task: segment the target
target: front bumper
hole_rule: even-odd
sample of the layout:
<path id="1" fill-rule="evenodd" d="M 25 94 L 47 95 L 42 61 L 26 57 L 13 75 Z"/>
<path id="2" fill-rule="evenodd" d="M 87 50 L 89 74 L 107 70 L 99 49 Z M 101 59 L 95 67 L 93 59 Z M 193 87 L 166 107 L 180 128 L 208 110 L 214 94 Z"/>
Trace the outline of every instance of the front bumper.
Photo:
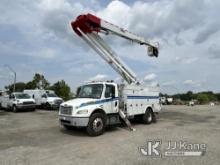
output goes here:
<path id="1" fill-rule="evenodd" d="M 59 109 L 60 104 L 50 104 L 51 108 L 55 109 Z"/>
<path id="2" fill-rule="evenodd" d="M 62 102 L 58 103 L 49 103 L 52 109 L 59 109 L 59 107 Z"/>
<path id="3" fill-rule="evenodd" d="M 36 108 L 36 104 L 30 104 L 26 105 L 16 105 L 17 109 L 35 109 Z"/>
<path id="4" fill-rule="evenodd" d="M 62 125 L 66 125 L 78 127 L 86 127 L 88 125 L 89 119 L 88 117 L 75 117 L 69 116 L 61 115 L 59 116 L 59 120 L 61 124 Z"/>

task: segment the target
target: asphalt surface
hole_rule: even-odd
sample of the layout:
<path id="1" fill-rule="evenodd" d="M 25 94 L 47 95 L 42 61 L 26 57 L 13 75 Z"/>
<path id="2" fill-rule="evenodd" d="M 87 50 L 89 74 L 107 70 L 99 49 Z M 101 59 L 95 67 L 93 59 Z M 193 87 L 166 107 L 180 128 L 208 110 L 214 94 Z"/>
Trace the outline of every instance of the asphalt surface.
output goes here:
<path id="1" fill-rule="evenodd" d="M 220 161 L 220 106 L 196 106 L 192 107 L 182 106 L 164 106 L 158 117 L 157 123 L 149 125 L 144 125 L 140 123 L 132 122 L 136 129 L 136 132 L 130 132 L 126 127 L 121 126 L 110 128 L 101 136 L 95 137 L 89 137 L 84 129 L 74 129 L 70 131 L 66 130 L 59 125 L 57 111 L 36 110 L 35 112 L 21 112 L 17 113 L 7 112 L 0 110 L 0 165 L 64 165 L 87 164 L 103 165 L 108 164 L 120 165 L 127 164 L 142 164 L 155 165 L 163 164 L 167 165 L 178 164 L 182 164 L 218 165 Z M 177 142 L 183 141 L 188 143 L 205 144 L 206 150 L 203 156 L 165 156 L 164 153 L 167 147 L 168 141 Z M 140 147 L 145 147 L 150 140 L 158 140 L 162 142 L 160 149 L 161 156 L 145 156 L 140 151 Z"/>

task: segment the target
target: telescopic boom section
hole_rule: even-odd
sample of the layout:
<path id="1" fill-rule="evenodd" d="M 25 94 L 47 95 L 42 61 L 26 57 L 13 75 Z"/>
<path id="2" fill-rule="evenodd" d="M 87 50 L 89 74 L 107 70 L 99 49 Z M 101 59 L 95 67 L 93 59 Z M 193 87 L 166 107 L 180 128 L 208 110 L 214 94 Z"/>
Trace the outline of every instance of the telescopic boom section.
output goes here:
<path id="1" fill-rule="evenodd" d="M 99 18 L 91 14 L 86 14 L 88 15 L 82 15 L 78 16 L 76 20 L 71 23 L 73 30 L 81 37 L 106 61 L 130 84 L 133 83 L 137 83 L 138 81 L 135 74 L 131 71 L 129 67 L 125 65 L 117 55 L 106 43 L 98 34 L 99 32 L 107 34 L 113 34 L 119 36 L 137 43 L 141 45 L 145 45 L 148 46 L 148 55 L 152 57 L 153 56 L 158 57 L 158 45 L 145 41 L 145 39 L 139 36 L 110 23 Z"/>

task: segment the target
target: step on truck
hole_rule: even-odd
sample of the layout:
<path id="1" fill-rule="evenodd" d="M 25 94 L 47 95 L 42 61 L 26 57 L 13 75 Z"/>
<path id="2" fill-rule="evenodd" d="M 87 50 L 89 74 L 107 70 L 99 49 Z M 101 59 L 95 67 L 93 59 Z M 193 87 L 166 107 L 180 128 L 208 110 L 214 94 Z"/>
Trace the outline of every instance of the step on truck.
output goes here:
<path id="1" fill-rule="evenodd" d="M 104 59 L 125 81 L 126 83 L 118 84 L 111 81 L 99 82 L 91 82 L 83 85 L 78 88 L 76 98 L 68 101 L 61 104 L 59 110 L 59 122 L 67 129 L 74 127 L 86 127 L 87 133 L 92 136 L 97 136 L 102 134 L 105 130 L 106 126 L 111 125 L 118 124 L 124 121 L 130 130 L 135 130 L 131 125 L 129 120 L 134 118 L 140 120 L 145 124 L 149 124 L 156 121 L 156 115 L 161 109 L 159 98 L 159 86 L 152 87 L 140 82 L 128 66 L 124 64 L 114 51 L 109 47 L 99 34 L 103 33 L 107 35 L 112 34 L 129 40 L 138 44 L 147 46 L 148 54 L 151 57 L 158 57 L 158 44 L 147 41 L 144 38 L 103 20 L 91 14 L 77 16 L 75 21 L 71 22 L 71 26 L 78 36 L 79 36 Z"/>

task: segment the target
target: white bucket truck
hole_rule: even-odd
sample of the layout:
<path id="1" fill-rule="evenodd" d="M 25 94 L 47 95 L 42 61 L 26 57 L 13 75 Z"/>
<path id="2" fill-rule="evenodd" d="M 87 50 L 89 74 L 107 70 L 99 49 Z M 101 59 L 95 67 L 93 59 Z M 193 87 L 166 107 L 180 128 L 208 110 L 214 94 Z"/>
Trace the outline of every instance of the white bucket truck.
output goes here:
<path id="1" fill-rule="evenodd" d="M 149 56 L 158 56 L 158 46 L 149 42 L 144 40 L 144 38 L 138 36 L 110 23 L 106 22 L 95 16 L 90 14 L 85 15 L 80 15 L 76 20 L 71 23 L 73 30 L 93 48 L 110 66 L 118 72 L 127 83 L 125 84 L 117 84 L 113 82 L 93 82 L 85 84 L 78 88 L 77 93 L 77 98 L 65 102 L 60 105 L 59 114 L 59 118 L 61 125 L 68 129 L 73 126 L 78 127 L 86 127 L 88 134 L 92 136 L 101 135 L 104 131 L 106 126 L 120 123 L 122 118 L 130 129 L 130 130 L 134 130 L 128 119 L 135 118 L 142 120 L 144 123 L 149 124 L 157 120 L 155 114 L 159 112 L 161 109 L 159 101 L 159 87 L 146 86 L 145 84 L 140 84 L 135 75 L 119 58 L 116 54 L 104 41 L 98 34 L 98 32 L 102 32 L 106 34 L 113 34 L 140 44 L 148 46 L 148 52 Z"/>
<path id="2" fill-rule="evenodd" d="M 16 112 L 20 110 L 30 110 L 34 111 L 36 106 L 35 101 L 35 100 L 31 98 L 28 94 L 21 92 L 15 92 L 8 95 L 2 95 L 1 98 L 1 107 L 5 109 L 10 109 L 14 112 Z"/>
<path id="3" fill-rule="evenodd" d="M 36 105 L 46 109 L 55 109 L 59 108 L 59 106 L 63 101 L 63 99 L 57 96 L 54 91 L 50 90 L 39 89 L 35 89 L 33 90 L 24 90 L 24 93 L 26 93 L 30 95 L 34 100 L 35 98 L 36 104 Z"/>

